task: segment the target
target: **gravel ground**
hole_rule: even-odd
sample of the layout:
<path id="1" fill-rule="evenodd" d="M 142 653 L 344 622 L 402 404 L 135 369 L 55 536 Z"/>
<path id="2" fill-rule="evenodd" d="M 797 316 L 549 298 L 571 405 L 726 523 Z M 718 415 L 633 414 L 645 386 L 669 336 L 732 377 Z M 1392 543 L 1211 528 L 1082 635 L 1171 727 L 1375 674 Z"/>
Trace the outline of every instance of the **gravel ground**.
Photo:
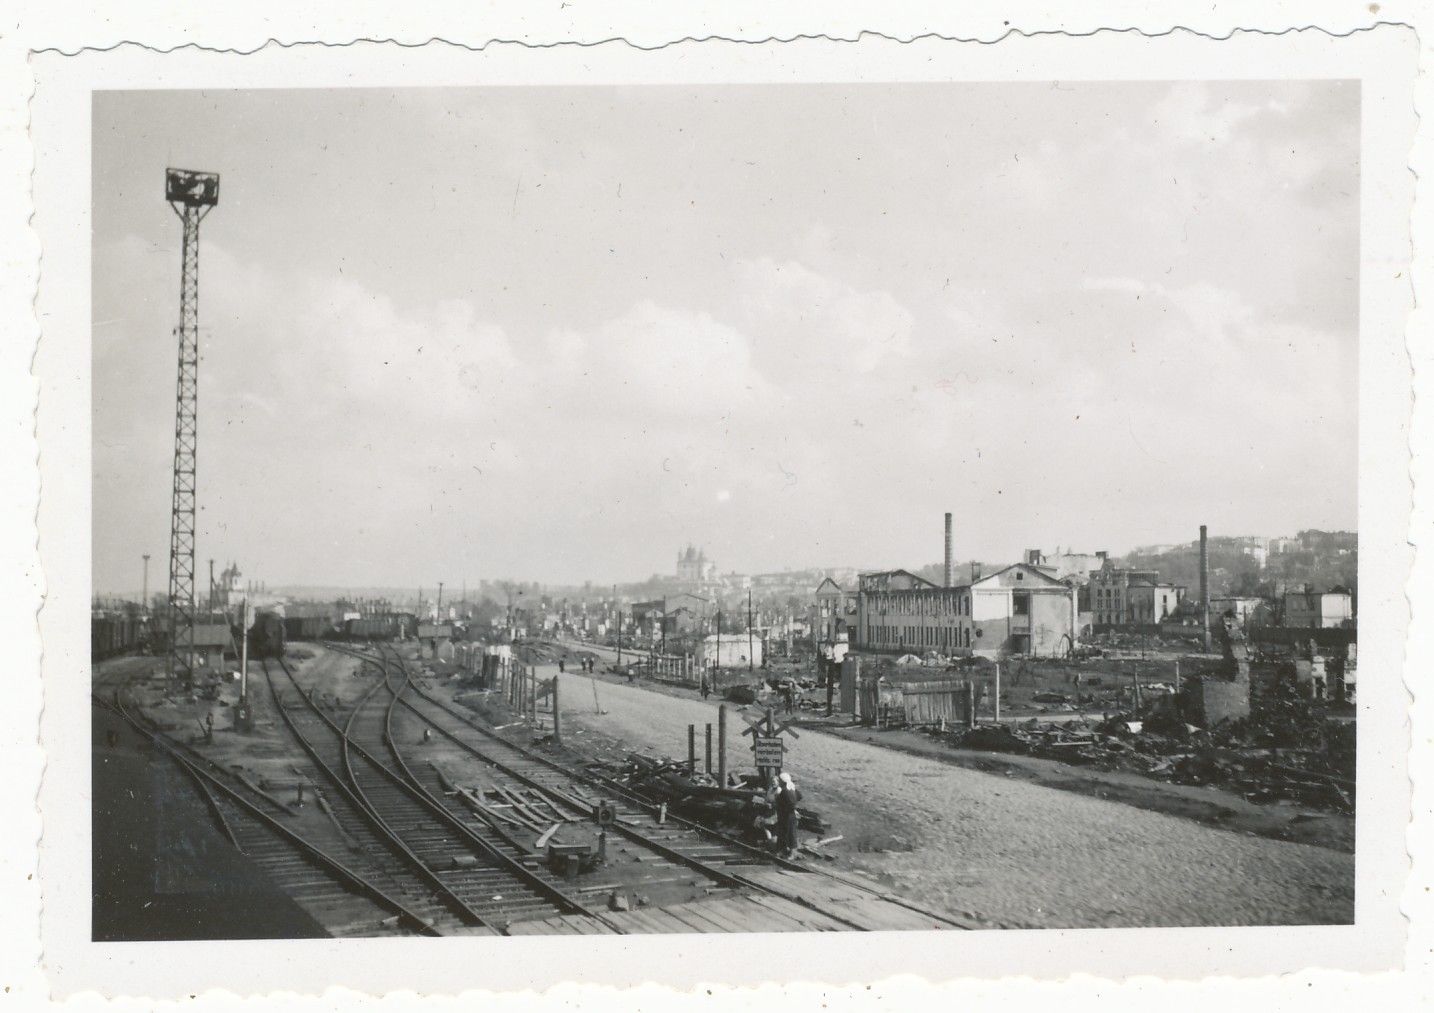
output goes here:
<path id="1" fill-rule="evenodd" d="M 847 838 L 834 847 L 842 864 L 872 873 L 899 893 L 954 912 L 971 912 L 995 924 L 1031 927 L 1083 927 L 1348 923 L 1353 919 L 1354 857 L 1331 850 L 1226 832 L 1185 819 L 911 756 L 873 745 L 812 733 L 791 744 L 788 767 L 811 804 Z M 598 683 L 603 715 L 593 713 L 589 679 L 570 673 L 563 677 L 564 725 L 579 726 L 626 743 L 632 749 L 671 755 L 686 754 L 686 724 L 716 722 L 717 704 L 679 698 L 635 687 Z M 735 707 L 729 715 L 729 746 L 734 763 L 744 763 L 742 723 Z M 554 666 L 540 666 L 542 676 L 557 674 Z"/>

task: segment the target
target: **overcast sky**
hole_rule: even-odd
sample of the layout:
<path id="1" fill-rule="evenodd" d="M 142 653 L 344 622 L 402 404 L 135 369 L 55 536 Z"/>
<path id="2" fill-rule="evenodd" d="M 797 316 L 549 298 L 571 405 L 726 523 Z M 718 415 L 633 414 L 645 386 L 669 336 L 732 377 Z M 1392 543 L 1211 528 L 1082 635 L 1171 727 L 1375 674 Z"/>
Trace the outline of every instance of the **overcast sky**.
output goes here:
<path id="1" fill-rule="evenodd" d="M 173 428 L 180 224 L 161 197 L 166 164 L 222 173 L 221 203 L 202 226 L 199 561 L 235 557 L 256 580 L 408 586 L 507 576 L 553 582 L 629 580 L 672 569 L 677 549 L 694 541 L 727 569 L 754 572 L 813 565 L 918 566 L 941 558 L 943 511 L 954 511 L 957 556 L 1012 561 L 1025 547 L 1103 549 L 1191 539 L 1202 522 L 1221 535 L 1356 525 L 1359 88 L 1355 82 L 1225 84 L 968 84 L 105 93 L 94 103 L 94 552 L 97 590 L 138 588 L 141 552 L 153 553 L 152 589 L 164 583 Z"/>

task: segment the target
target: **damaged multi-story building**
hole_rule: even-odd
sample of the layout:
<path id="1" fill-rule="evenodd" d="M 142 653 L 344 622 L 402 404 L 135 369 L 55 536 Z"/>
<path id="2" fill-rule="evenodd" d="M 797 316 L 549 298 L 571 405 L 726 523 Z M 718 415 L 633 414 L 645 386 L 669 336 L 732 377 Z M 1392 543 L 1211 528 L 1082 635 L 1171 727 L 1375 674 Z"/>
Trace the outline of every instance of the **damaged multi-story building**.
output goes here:
<path id="1" fill-rule="evenodd" d="M 1016 563 L 985 576 L 974 574 L 965 584 L 943 587 L 904 570 L 862 574 L 858 579 L 857 610 L 858 648 L 864 651 L 986 656 L 1021 655 L 1050 656 L 1066 654 L 1073 645 L 1076 633 L 1076 589 L 1029 564 Z"/>

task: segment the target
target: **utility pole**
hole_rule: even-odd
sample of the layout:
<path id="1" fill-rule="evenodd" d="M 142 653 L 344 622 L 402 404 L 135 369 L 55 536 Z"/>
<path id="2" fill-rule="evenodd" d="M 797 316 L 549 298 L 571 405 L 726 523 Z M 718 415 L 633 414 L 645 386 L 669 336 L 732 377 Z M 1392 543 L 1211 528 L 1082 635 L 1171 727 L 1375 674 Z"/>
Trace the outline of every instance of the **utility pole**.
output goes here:
<path id="1" fill-rule="evenodd" d="M 748 590 L 748 613 L 747 617 L 748 621 L 749 647 L 749 677 L 754 667 L 753 624 L 752 595 L 750 587 Z"/>
<path id="2" fill-rule="evenodd" d="M 241 703 L 247 702 L 247 656 L 249 621 L 249 605 L 247 591 L 242 605 L 241 624 L 241 644 L 240 699 Z"/>
<path id="3" fill-rule="evenodd" d="M 209 590 L 207 602 L 207 608 L 212 615 L 216 601 L 214 575 L 214 558 L 208 559 L 209 579 Z"/>
<path id="4" fill-rule="evenodd" d="M 167 168 L 164 197 L 183 224 L 179 323 L 175 332 L 178 339 L 178 358 L 174 449 L 172 473 L 170 563 L 168 593 L 170 642 L 166 670 L 170 680 L 179 674 L 191 680 L 194 672 L 196 503 L 199 306 L 199 225 L 218 202 L 219 174 Z"/>
<path id="5" fill-rule="evenodd" d="M 617 649 L 617 665 L 621 666 L 622 658 L 622 617 L 617 595 L 617 585 L 613 584 L 613 590 L 614 608 L 616 629 Z"/>
<path id="6" fill-rule="evenodd" d="M 439 581 L 437 597 L 435 609 L 436 613 L 435 618 L 436 623 L 442 621 L 441 607 L 444 582 Z"/>
<path id="7" fill-rule="evenodd" d="M 149 566 L 150 554 L 142 554 L 143 568 L 143 576 L 141 606 L 143 614 L 148 614 L 150 608 L 148 592 Z"/>

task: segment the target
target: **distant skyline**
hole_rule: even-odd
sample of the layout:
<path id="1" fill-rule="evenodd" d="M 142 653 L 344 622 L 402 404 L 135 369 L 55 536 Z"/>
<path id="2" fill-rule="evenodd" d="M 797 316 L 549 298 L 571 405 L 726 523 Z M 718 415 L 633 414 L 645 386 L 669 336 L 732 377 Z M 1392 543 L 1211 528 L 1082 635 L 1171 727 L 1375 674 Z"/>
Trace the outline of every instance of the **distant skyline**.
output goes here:
<path id="1" fill-rule="evenodd" d="M 580 588 L 590 583 L 595 593 L 603 593 L 614 585 L 629 586 L 650 583 L 654 578 L 676 581 L 675 573 L 659 571 L 638 577 L 616 580 L 596 576 L 576 581 L 542 581 L 519 574 L 480 576 L 466 582 L 461 577 L 443 576 L 445 600 L 455 595 L 457 601 L 466 593 L 470 599 L 484 587 L 507 580 L 557 589 Z M 421 591 L 428 600 L 437 595 L 437 578 L 416 585 L 334 584 L 296 581 L 278 582 L 263 580 L 264 593 L 279 595 L 296 590 L 308 593 L 327 593 L 372 596 L 392 595 L 411 596 Z M 1198 544 L 1198 538 L 1181 541 L 1136 545 L 1119 548 L 1089 549 L 1067 546 L 1027 546 L 1008 557 L 979 559 L 957 555 L 953 564 L 959 569 L 977 563 L 1002 566 L 1022 562 L 1025 550 L 1038 548 L 1047 553 L 1066 551 L 1076 554 L 1091 554 L 1106 550 L 1112 559 L 1118 560 L 1144 550 L 1175 548 Z M 718 576 L 752 576 L 791 572 L 853 570 L 865 572 L 893 569 L 917 570 L 942 565 L 943 559 L 939 556 L 922 562 L 898 561 L 867 565 L 852 563 L 819 564 L 743 572 L 722 567 Z M 1296 531 L 1280 535 L 1209 533 L 1213 543 L 1226 538 L 1263 538 L 1270 540 L 1295 536 Z M 96 593 L 103 596 L 114 595 L 140 597 L 136 588 L 97 588 Z M 151 596 L 162 589 L 151 586 Z"/>
<path id="2" fill-rule="evenodd" d="M 141 553 L 151 553 L 150 590 L 165 587 L 180 227 L 161 197 L 165 165 L 221 172 L 221 204 L 203 225 L 198 559 L 231 560 L 268 585 L 424 587 L 455 573 L 563 584 L 631 582 L 670 570 L 679 547 L 701 543 L 724 571 L 761 572 L 829 565 L 919 566 L 940 557 L 942 512 L 954 512 L 957 557 L 1015 561 L 1025 548 L 1127 551 L 1137 545 L 1188 542 L 1202 522 L 1214 533 L 1273 535 L 1357 527 L 1359 84 L 1287 82 L 833 85 L 97 93 L 93 104 L 94 588 L 139 588 Z"/>

